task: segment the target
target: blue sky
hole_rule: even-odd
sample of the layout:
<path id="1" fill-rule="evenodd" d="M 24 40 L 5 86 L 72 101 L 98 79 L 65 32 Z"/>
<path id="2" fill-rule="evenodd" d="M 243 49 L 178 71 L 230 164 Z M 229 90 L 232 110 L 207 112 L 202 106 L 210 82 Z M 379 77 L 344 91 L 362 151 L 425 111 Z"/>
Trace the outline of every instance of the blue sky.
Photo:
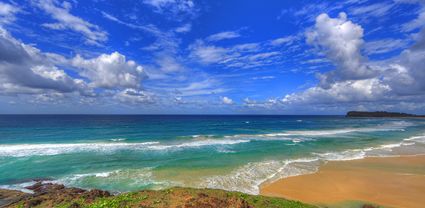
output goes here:
<path id="1" fill-rule="evenodd" d="M 3 1 L 0 6 L 0 113 L 124 113 L 173 114 L 177 113 L 204 114 L 340 114 L 350 110 L 382 110 L 425 113 L 425 2 L 421 0 L 355 1 L 213 1 L 178 0 L 78 1 L 33 0 L 27 1 Z"/>

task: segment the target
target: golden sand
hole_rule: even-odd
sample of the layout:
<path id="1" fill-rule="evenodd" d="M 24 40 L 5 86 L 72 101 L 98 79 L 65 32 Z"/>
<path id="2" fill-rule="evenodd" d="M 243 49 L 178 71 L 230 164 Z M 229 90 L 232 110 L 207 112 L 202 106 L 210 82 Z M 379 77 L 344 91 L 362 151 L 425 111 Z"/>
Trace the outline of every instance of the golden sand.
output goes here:
<path id="1" fill-rule="evenodd" d="M 359 160 L 330 162 L 321 167 L 317 173 L 286 178 L 270 184 L 264 184 L 261 188 L 261 195 L 282 197 L 299 200 L 307 203 L 320 204 L 334 204 L 352 200 L 369 202 L 385 206 L 411 208 L 425 208 L 425 156 L 413 156 L 411 157 L 368 158 Z"/>

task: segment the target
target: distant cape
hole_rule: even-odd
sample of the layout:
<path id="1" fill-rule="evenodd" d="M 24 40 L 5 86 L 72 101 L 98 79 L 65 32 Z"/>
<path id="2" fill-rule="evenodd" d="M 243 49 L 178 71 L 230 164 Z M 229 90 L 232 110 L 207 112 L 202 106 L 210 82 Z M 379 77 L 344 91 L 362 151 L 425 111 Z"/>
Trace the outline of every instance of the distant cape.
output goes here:
<path id="1" fill-rule="evenodd" d="M 403 113 L 395 112 L 377 111 L 373 112 L 361 111 L 349 111 L 348 113 L 347 111 L 346 117 L 421 117 L 425 118 L 425 115 L 419 115 Z"/>

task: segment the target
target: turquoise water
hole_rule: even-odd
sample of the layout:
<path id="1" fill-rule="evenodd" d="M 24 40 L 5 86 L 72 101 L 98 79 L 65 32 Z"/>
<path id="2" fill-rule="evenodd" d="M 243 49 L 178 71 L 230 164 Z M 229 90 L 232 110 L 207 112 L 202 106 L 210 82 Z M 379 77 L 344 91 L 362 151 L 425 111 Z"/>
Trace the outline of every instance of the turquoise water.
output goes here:
<path id="1" fill-rule="evenodd" d="M 182 186 L 219 188 L 257 194 L 259 184 L 290 176 L 315 172 L 320 165 L 331 160 L 348 160 L 374 156 L 387 156 L 421 154 L 425 153 L 425 119 L 374 119 L 364 118 L 356 119 L 337 116 L 116 116 L 59 115 L 55 116 L 3 115 L 0 119 L 0 187 L 20 189 L 37 179 L 85 188 L 99 188 L 117 192 L 141 189 L 158 189 L 177 185 Z"/>

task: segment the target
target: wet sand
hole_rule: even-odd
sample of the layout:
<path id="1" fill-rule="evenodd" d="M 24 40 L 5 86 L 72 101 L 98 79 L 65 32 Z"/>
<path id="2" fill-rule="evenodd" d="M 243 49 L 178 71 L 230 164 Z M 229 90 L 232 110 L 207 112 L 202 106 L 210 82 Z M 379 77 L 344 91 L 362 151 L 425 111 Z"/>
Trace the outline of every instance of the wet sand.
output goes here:
<path id="1" fill-rule="evenodd" d="M 317 173 L 292 177 L 280 180 L 270 184 L 263 184 L 261 188 L 261 194 L 268 196 L 276 196 L 299 200 L 307 203 L 331 205 L 347 201 L 362 201 L 369 202 L 385 206 L 411 208 L 423 208 L 425 205 L 425 156 L 415 156 L 409 157 L 368 158 L 359 160 L 330 162 L 321 167 Z"/>

